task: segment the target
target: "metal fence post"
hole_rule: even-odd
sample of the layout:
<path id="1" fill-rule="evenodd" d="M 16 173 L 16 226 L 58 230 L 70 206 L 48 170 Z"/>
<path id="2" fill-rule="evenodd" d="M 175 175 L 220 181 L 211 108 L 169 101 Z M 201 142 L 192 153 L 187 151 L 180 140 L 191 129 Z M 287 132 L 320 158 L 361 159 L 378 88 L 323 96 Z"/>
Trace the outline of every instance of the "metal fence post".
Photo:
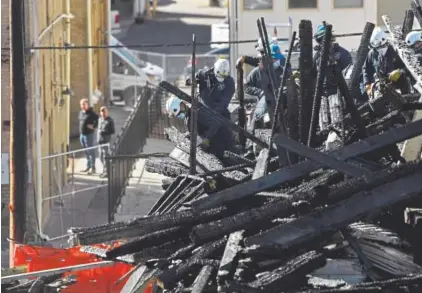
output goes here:
<path id="1" fill-rule="evenodd" d="M 107 172 L 108 170 L 107 175 L 108 187 L 107 185 L 108 191 L 108 223 L 110 224 L 112 221 L 112 214 L 114 210 L 114 206 L 112 202 L 113 202 L 112 198 L 113 194 L 112 185 L 112 172 L 113 174 L 111 167 L 111 159 L 108 153 L 107 154 L 106 156 Z"/>
<path id="2" fill-rule="evenodd" d="M 192 69 L 191 78 L 192 82 L 191 87 L 191 92 L 192 102 L 190 122 L 190 132 L 191 136 L 190 143 L 190 153 L 189 162 L 190 166 L 189 171 L 190 175 L 194 175 L 196 172 L 196 155 L 197 133 L 197 119 L 198 103 L 197 98 L 195 94 L 196 90 L 195 65 L 196 41 L 196 37 L 194 33 L 192 36 Z"/>
<path id="3" fill-rule="evenodd" d="M 162 58 L 163 70 L 163 80 L 167 80 L 167 58 L 166 54 L 162 54 Z"/>

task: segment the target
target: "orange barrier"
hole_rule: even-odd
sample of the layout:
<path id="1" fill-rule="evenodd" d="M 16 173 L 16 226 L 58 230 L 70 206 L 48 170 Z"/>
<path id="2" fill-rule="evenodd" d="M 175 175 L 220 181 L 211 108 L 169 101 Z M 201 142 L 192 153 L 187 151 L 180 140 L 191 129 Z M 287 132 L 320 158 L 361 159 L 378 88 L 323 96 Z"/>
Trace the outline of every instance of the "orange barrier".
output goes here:
<path id="1" fill-rule="evenodd" d="M 26 245 L 16 245 L 14 252 L 14 266 L 26 265 L 27 272 L 33 272 L 57 268 L 97 262 L 102 260 L 93 255 L 80 251 L 80 247 L 74 247 L 66 249 L 62 249 L 46 247 L 41 247 Z M 87 270 L 64 273 L 62 277 L 72 276 L 76 277 L 76 283 L 61 291 L 67 293 L 87 292 L 94 293 L 119 293 L 126 282 L 125 280 L 116 285 L 115 282 L 132 269 L 133 265 L 117 262 L 113 266 L 90 269 Z M 100 248 L 110 248 L 121 244 L 117 243 L 111 246 L 102 244 L 92 246 Z"/>

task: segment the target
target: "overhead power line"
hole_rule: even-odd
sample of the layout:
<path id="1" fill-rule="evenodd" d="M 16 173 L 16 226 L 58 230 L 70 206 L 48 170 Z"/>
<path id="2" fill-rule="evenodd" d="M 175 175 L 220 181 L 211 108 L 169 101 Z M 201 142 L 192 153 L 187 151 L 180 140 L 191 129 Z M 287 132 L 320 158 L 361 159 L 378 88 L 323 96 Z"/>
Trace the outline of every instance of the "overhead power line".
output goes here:
<path id="1" fill-rule="evenodd" d="M 165 43 L 145 44 L 111 45 L 105 44 L 88 46 L 86 45 L 82 45 L 66 44 L 62 46 L 45 46 L 27 47 L 26 49 L 27 51 L 40 50 L 69 50 L 100 49 L 127 48 L 131 49 L 150 48 L 173 47 L 191 47 L 193 42 L 188 42 L 186 43 Z M 196 43 L 196 46 L 203 46 L 231 44 L 238 44 L 253 43 L 257 42 L 257 39 L 252 39 L 248 40 L 229 41 L 211 42 L 200 42 Z M 339 38 L 361 36 L 362 34 L 362 32 L 358 33 L 333 34 L 334 37 Z M 278 41 L 282 41 L 286 42 L 290 40 L 287 38 L 277 38 Z M 6 48 L 1 48 L 1 50 L 10 50 L 10 47 L 4 47 Z M 415 31 L 421 31 L 421 29 L 416 29 Z M 298 40 L 298 38 L 295 39 Z"/>
<path id="2" fill-rule="evenodd" d="M 46 46 L 26 47 L 27 50 L 57 50 L 94 49 L 130 48 L 136 49 L 143 48 L 148 48 L 171 47 L 191 47 L 193 42 L 188 42 L 186 43 L 166 43 L 144 44 L 138 44 L 116 45 L 111 45 L 105 44 L 88 46 L 86 45 L 80 45 L 66 44 L 62 46 Z M 229 41 L 211 42 L 197 42 L 195 46 L 203 46 L 231 44 L 237 44 L 254 43 L 258 41 L 257 39 L 250 39 L 248 40 Z M 338 38 L 345 37 L 361 36 L 363 33 L 348 33 L 346 34 L 338 34 L 333 36 Z M 278 41 L 282 41 L 286 42 L 289 41 L 289 38 L 277 38 Z M 2 50 L 10 50 L 10 48 L 2 48 Z"/>

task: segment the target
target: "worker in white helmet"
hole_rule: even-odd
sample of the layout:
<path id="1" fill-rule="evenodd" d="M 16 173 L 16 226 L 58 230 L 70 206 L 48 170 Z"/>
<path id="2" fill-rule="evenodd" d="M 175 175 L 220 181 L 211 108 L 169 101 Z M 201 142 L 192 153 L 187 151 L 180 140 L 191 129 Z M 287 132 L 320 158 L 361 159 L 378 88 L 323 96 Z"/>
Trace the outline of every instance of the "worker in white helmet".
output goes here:
<path id="1" fill-rule="evenodd" d="M 199 99 L 200 103 L 212 109 L 224 117 L 230 120 L 230 113 L 228 110 L 228 106 L 235 92 L 235 84 L 234 80 L 230 75 L 230 66 L 228 60 L 224 59 L 217 60 L 212 68 L 200 70 L 196 74 L 196 79 L 199 91 Z M 213 116 L 204 112 L 200 105 L 198 113 L 198 134 L 202 139 L 202 147 L 218 156 L 222 155 L 224 151 L 230 147 L 232 142 L 232 132 Z M 177 98 L 170 98 L 166 104 L 166 109 L 169 114 L 178 118 L 188 120 L 190 116 L 189 114 L 190 110 L 186 103 Z M 189 128 L 190 123 L 186 124 Z"/>
<path id="2" fill-rule="evenodd" d="M 395 50 L 389 42 L 386 33 L 381 28 L 377 27 L 374 30 L 370 39 L 370 44 L 372 48 L 368 54 L 362 69 L 363 81 L 368 96 L 371 97 L 372 93 L 372 86 L 376 79 L 380 79 L 387 78 L 395 87 L 401 91 L 401 94 L 408 94 L 409 88 L 405 75 L 406 73 L 405 66 Z"/>
<path id="3" fill-rule="evenodd" d="M 213 109 L 220 114 L 227 117 L 230 117 L 228 110 L 228 106 L 235 92 L 235 82 L 233 78 L 230 74 L 230 65 L 228 59 L 218 59 L 212 68 L 199 70 L 196 74 L 197 83 L 199 90 L 200 98 L 204 104 Z"/>
<path id="4" fill-rule="evenodd" d="M 263 42 L 261 38 L 260 37 L 255 45 L 255 48 L 259 55 L 255 56 L 250 56 L 246 55 L 239 57 L 236 63 L 236 68 L 240 68 L 243 64 L 246 64 L 251 66 L 254 67 L 258 66 L 264 53 L 264 47 Z M 269 35 L 268 38 L 270 45 L 274 44 L 278 44 L 277 38 L 271 38 Z"/>
<path id="5" fill-rule="evenodd" d="M 422 31 L 411 31 L 406 37 L 405 41 L 407 45 L 408 46 L 413 50 L 419 61 L 420 65 L 422 65 Z"/>

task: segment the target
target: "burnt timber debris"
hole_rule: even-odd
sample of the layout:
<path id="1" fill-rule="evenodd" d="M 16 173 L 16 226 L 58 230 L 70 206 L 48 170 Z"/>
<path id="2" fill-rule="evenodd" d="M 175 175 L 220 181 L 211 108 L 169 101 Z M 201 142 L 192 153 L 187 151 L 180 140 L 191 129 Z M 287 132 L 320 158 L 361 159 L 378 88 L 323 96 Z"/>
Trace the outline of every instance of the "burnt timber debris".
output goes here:
<path id="1" fill-rule="evenodd" d="M 241 98 L 238 124 L 219 115 L 201 103 L 171 84 L 162 81 L 161 87 L 189 103 L 193 101 L 238 136 L 238 148 L 226 152 L 219 158 L 197 147 L 195 157 L 190 157 L 192 140 L 175 128 L 166 129 L 167 138 L 176 145 L 168 158 L 150 158 L 145 161 L 146 170 L 172 177 L 163 183 L 164 192 L 146 215 L 132 220 L 93 227 L 76 227 L 68 230 L 72 245 L 81 245 L 81 251 L 93 254 L 103 259 L 132 264 L 134 268 L 122 292 L 141 292 L 149 283 L 153 283 L 153 292 L 229 292 L 311 293 L 422 292 L 422 162 L 421 158 L 422 132 L 421 107 L 422 67 L 404 43 L 404 35 L 411 30 L 413 22 L 422 20 L 420 5 L 413 3 L 401 27 L 393 25 L 387 15 L 383 19 L 391 37 L 391 43 L 416 82 L 414 94 L 402 95 L 387 84 L 385 90 L 383 115 L 376 115 L 368 103 L 357 107 L 355 101 L 360 99 L 359 81 L 362 65 L 369 50 L 369 40 L 375 25 L 366 23 L 350 79 L 345 79 L 337 69 L 338 89 L 345 101 L 342 130 L 332 126 L 329 133 L 318 131 L 318 115 L 327 56 L 322 59 L 317 79 L 311 76 L 312 56 L 312 22 L 301 20 L 298 30 L 300 48 L 299 67 L 300 75 L 283 81 L 280 89 L 273 89 L 279 100 L 286 86 L 286 104 L 275 106 L 274 121 L 280 125 L 250 132 L 246 126 L 243 84 L 239 84 L 236 97 Z M 23 284 L 10 286 L 5 292 L 27 292 L 48 283 L 45 277 Z M 123 244 L 112 249 L 100 249 L 90 245 L 122 240 Z M 49 283 L 72 285 L 58 276 L 51 276 Z M 266 39 L 265 22 L 261 18 L 258 22 L 261 35 Z M 325 40 L 330 39 L 332 26 L 328 24 Z M 253 156 L 245 154 L 248 147 L 253 146 Z M 194 171 L 190 168 L 195 158 Z"/>

